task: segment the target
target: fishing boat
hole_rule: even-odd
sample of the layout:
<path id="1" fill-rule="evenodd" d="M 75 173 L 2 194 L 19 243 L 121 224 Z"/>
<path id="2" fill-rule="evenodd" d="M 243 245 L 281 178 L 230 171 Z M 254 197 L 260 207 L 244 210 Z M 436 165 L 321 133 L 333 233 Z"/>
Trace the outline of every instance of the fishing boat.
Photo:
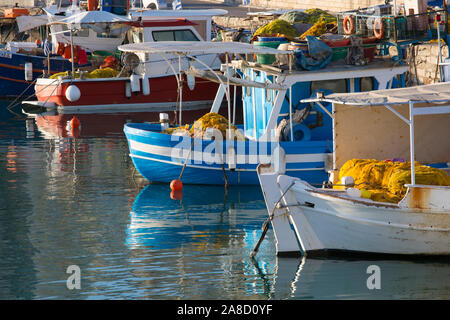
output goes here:
<path id="1" fill-rule="evenodd" d="M 136 111 L 142 109 L 154 108 L 154 112 L 167 111 L 174 111 L 181 100 L 183 100 L 187 117 L 190 109 L 194 113 L 199 109 L 205 109 L 205 105 L 209 106 L 214 99 L 218 84 L 200 79 L 195 79 L 191 82 L 182 74 L 179 79 L 176 75 L 192 66 L 191 60 L 175 55 L 163 57 L 136 52 L 131 52 L 122 55 L 122 71 L 115 77 L 101 77 L 93 79 L 86 79 L 82 77 L 75 79 L 69 76 L 60 78 L 46 78 L 38 79 L 35 86 L 37 101 L 27 102 L 32 104 L 39 105 L 47 109 L 55 109 L 59 111 L 76 111 L 121 110 Z M 163 20 L 145 19 L 129 22 L 132 42 L 139 43 L 144 41 L 153 42 L 169 39 L 189 41 L 188 46 L 192 42 L 206 42 L 196 28 L 197 24 L 185 19 L 167 19 Z M 194 62 L 194 67 L 203 68 L 205 64 L 210 69 L 219 69 L 222 62 L 218 54 L 209 54 L 197 56 L 199 62 Z M 69 87 L 75 88 L 79 93 L 76 99 L 65 94 Z M 188 84 L 179 90 L 179 80 Z M 167 61 L 175 62 L 175 68 L 170 65 Z"/>
<path id="2" fill-rule="evenodd" d="M 137 169 L 149 181 L 169 182 L 178 178 L 183 169 L 182 182 L 192 184 L 259 184 L 256 169 L 259 163 L 277 162 L 276 158 L 283 156 L 287 160 L 283 163 L 288 173 L 318 185 L 328 179 L 327 168 L 333 149 L 332 129 L 331 122 L 322 115 L 331 112 L 331 105 L 316 103 L 297 103 L 301 100 L 322 91 L 355 92 L 376 89 L 382 89 L 398 85 L 397 78 L 409 69 L 407 65 L 398 65 L 391 60 L 375 59 L 370 64 L 362 66 L 346 65 L 338 61 L 323 69 L 310 71 L 296 70 L 288 65 L 278 68 L 248 61 L 242 56 L 265 55 L 270 54 L 291 55 L 292 51 L 285 51 L 244 43 L 216 43 L 206 46 L 200 43 L 186 47 L 175 42 L 143 43 L 120 46 L 123 51 L 131 50 L 149 53 L 171 54 L 183 52 L 187 55 L 224 52 L 242 57 L 222 65 L 223 75 L 212 72 L 190 69 L 191 76 L 202 77 L 221 83 L 210 110 L 210 114 L 219 113 L 224 96 L 228 96 L 228 115 L 229 129 L 236 120 L 236 111 L 229 85 L 242 86 L 243 126 L 237 125 L 241 142 L 217 136 L 212 140 L 192 138 L 188 135 L 173 135 L 162 132 L 161 124 L 135 123 L 126 124 L 124 128 L 129 144 L 130 154 Z M 279 129 L 282 121 L 287 124 L 284 129 Z"/>
<path id="3" fill-rule="evenodd" d="M 440 83 L 413 87 L 348 94 L 336 94 L 304 100 L 311 102 L 332 102 L 333 135 L 335 146 L 333 153 L 333 168 L 339 169 L 349 159 L 391 159 L 397 157 L 410 160 L 410 175 L 405 180 L 406 193 L 398 203 L 371 200 L 361 192 L 352 193 L 353 188 L 324 188 L 318 188 L 286 172 L 268 165 L 261 165 L 258 169 L 259 180 L 263 192 L 276 240 L 277 254 L 293 253 L 311 255 L 354 252 L 366 254 L 417 255 L 450 255 L 450 186 L 417 183 L 416 161 L 430 164 L 443 163 L 448 175 L 449 149 L 448 133 L 450 106 L 450 83 Z M 335 179 L 330 179 L 335 185 Z"/>
<path id="4" fill-rule="evenodd" d="M 116 21 L 131 21 L 130 19 L 104 11 L 81 11 L 78 7 L 59 8 L 55 5 L 44 8 L 46 14 L 33 16 L 24 15 L 14 18 L 19 32 L 29 32 L 33 29 L 40 28 L 48 28 L 48 33 L 51 37 L 52 49 L 56 48 L 58 43 L 70 43 L 70 32 L 64 24 L 56 24 L 55 22 L 65 19 L 74 19 L 82 22 L 86 20 L 109 26 L 107 32 L 98 26 L 96 31 L 91 28 L 83 28 L 72 34 L 72 43 L 82 48 L 90 54 L 97 51 L 114 51 L 123 42 L 128 28 L 124 28 Z M 31 96 L 35 91 L 34 82 L 45 74 L 47 76 L 72 69 L 72 63 L 67 59 L 55 54 L 55 50 L 45 52 L 43 46 L 34 42 L 10 41 L 0 52 L 0 96 L 5 97 L 20 96 Z M 90 62 L 81 64 L 75 62 L 73 67 L 77 68 L 91 65 Z"/>

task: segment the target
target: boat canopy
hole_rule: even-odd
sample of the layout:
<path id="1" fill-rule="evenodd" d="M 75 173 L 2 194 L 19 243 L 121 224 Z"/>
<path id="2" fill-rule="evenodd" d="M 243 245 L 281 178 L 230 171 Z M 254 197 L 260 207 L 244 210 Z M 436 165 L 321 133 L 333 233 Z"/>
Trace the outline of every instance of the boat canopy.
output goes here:
<path id="1" fill-rule="evenodd" d="M 49 22 L 49 16 L 47 15 L 41 15 L 29 16 L 24 15 L 16 17 L 16 21 L 18 28 L 18 32 L 23 32 L 38 27 L 47 25 Z M 55 17 L 55 20 L 57 20 L 57 17 Z"/>
<path id="2" fill-rule="evenodd" d="M 114 14 L 106 11 L 85 11 L 70 16 L 66 18 L 59 20 L 59 22 L 70 24 L 86 24 L 107 23 L 127 23 L 132 21 L 127 18 L 120 16 Z"/>
<path id="3" fill-rule="evenodd" d="M 410 102 L 419 103 L 431 103 L 436 104 L 450 102 L 450 82 L 437 83 L 439 84 L 422 85 L 404 88 L 379 90 L 367 92 L 349 93 L 338 93 L 325 96 L 305 99 L 300 102 L 319 102 L 321 101 L 349 105 L 367 106 L 409 104 Z"/>
<path id="4" fill-rule="evenodd" d="M 338 169 L 347 159 L 358 158 L 374 158 L 382 154 L 387 158 L 393 155 L 402 157 L 407 155 L 408 150 L 404 147 L 405 137 L 409 134 L 409 149 L 411 165 L 411 185 L 415 185 L 415 160 L 431 162 L 448 162 L 450 143 L 448 139 L 441 139 L 448 136 L 448 116 L 450 112 L 450 82 L 443 83 L 415 86 L 413 87 L 344 94 L 335 94 L 302 100 L 302 102 L 316 102 L 319 106 L 323 102 L 333 102 L 333 124 L 335 148 L 333 157 L 334 167 Z M 391 112 L 401 119 L 407 126 L 400 125 Z M 419 121 L 413 118 L 424 115 L 428 115 Z M 415 139 L 415 130 L 420 139 Z M 368 134 L 374 131 L 378 134 Z M 380 108 L 372 108 L 377 105 Z"/>
<path id="5" fill-rule="evenodd" d="M 224 53 L 233 54 L 289 54 L 293 51 L 286 51 L 265 47 L 253 46 L 252 44 L 237 42 L 209 42 L 201 41 L 197 42 L 185 41 L 162 41 L 160 42 L 148 42 L 128 44 L 119 46 L 119 50 L 127 52 L 155 53 L 164 54 L 183 54 L 187 55 L 196 54 L 222 54 Z"/>

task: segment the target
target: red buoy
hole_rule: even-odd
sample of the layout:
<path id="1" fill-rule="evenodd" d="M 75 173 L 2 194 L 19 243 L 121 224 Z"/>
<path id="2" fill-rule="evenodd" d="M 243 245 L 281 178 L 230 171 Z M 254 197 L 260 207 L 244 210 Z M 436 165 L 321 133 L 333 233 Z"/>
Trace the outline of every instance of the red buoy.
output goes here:
<path id="1" fill-rule="evenodd" d="M 71 120 L 71 128 L 75 129 L 79 129 L 80 125 L 80 122 L 78 118 L 74 116 Z"/>
<path id="2" fill-rule="evenodd" d="M 170 182 L 170 187 L 172 191 L 181 191 L 183 187 L 183 185 L 181 181 L 182 180 L 174 179 L 176 180 L 172 180 L 171 184 Z"/>

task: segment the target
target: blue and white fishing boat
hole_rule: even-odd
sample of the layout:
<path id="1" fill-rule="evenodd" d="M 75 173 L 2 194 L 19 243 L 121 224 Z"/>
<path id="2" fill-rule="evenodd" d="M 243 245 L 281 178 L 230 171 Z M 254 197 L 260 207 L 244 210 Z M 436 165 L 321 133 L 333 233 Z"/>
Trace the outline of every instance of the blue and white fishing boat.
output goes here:
<path id="1" fill-rule="evenodd" d="M 236 104 L 231 102 L 230 86 L 242 86 L 243 125 L 237 126 L 238 131 L 229 130 L 226 137 L 210 132 L 208 141 L 204 134 L 202 139 L 194 138 L 182 131 L 175 134 L 164 133 L 165 124 L 137 123 L 126 124 L 124 128 L 133 162 L 139 172 L 149 181 L 169 182 L 182 176 L 183 183 L 196 184 L 237 184 L 250 185 L 259 183 L 255 167 L 260 163 L 271 163 L 285 168 L 289 175 L 303 179 L 312 184 L 320 184 L 328 179 L 333 148 L 332 123 L 323 113 L 331 113 L 331 105 L 318 102 L 310 104 L 297 103 L 302 99 L 331 92 L 356 92 L 390 88 L 401 85 L 397 78 L 408 70 L 408 66 L 396 64 L 391 60 L 376 59 L 368 65 L 357 66 L 334 63 L 323 69 L 311 71 L 294 71 L 290 63 L 285 69 L 246 61 L 241 55 L 266 54 L 290 55 L 293 51 L 285 51 L 243 43 L 188 44 L 177 42 L 127 44 L 118 48 L 123 51 L 184 55 L 191 58 L 194 54 L 222 53 L 238 55 L 241 59 L 228 62 L 221 67 L 225 75 L 190 70 L 188 78 L 202 76 L 221 83 L 210 113 L 218 113 L 225 95 L 227 98 L 229 129 L 236 116 Z"/>

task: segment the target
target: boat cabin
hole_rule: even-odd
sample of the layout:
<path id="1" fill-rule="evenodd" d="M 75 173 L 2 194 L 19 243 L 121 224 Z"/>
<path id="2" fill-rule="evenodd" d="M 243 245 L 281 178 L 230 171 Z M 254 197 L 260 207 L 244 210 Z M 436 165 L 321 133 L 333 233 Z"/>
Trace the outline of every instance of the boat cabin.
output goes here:
<path id="1" fill-rule="evenodd" d="M 360 92 L 382 89 L 400 87 L 404 86 L 404 79 L 403 75 L 408 69 L 408 65 L 395 65 L 394 61 L 383 59 L 375 59 L 370 64 L 362 66 L 346 65 L 339 61 L 332 63 L 327 68 L 312 71 L 290 70 L 286 67 L 280 68 L 253 63 L 247 63 L 240 61 L 234 61 L 230 64 L 237 72 L 241 78 L 248 81 L 248 85 L 242 87 L 243 122 L 245 138 L 253 140 L 268 140 L 279 139 L 275 136 L 280 135 L 281 141 L 314 141 L 323 140 L 332 141 L 331 120 L 325 113 L 331 114 L 331 103 L 301 103 L 300 100 L 321 94 Z M 287 124 L 281 132 L 276 131 L 283 119 L 287 119 Z M 217 101 L 211 111 L 217 112 L 221 104 Z M 284 87 L 278 90 L 270 89 L 269 85 L 276 85 Z M 259 88 L 255 83 L 267 85 Z"/>

